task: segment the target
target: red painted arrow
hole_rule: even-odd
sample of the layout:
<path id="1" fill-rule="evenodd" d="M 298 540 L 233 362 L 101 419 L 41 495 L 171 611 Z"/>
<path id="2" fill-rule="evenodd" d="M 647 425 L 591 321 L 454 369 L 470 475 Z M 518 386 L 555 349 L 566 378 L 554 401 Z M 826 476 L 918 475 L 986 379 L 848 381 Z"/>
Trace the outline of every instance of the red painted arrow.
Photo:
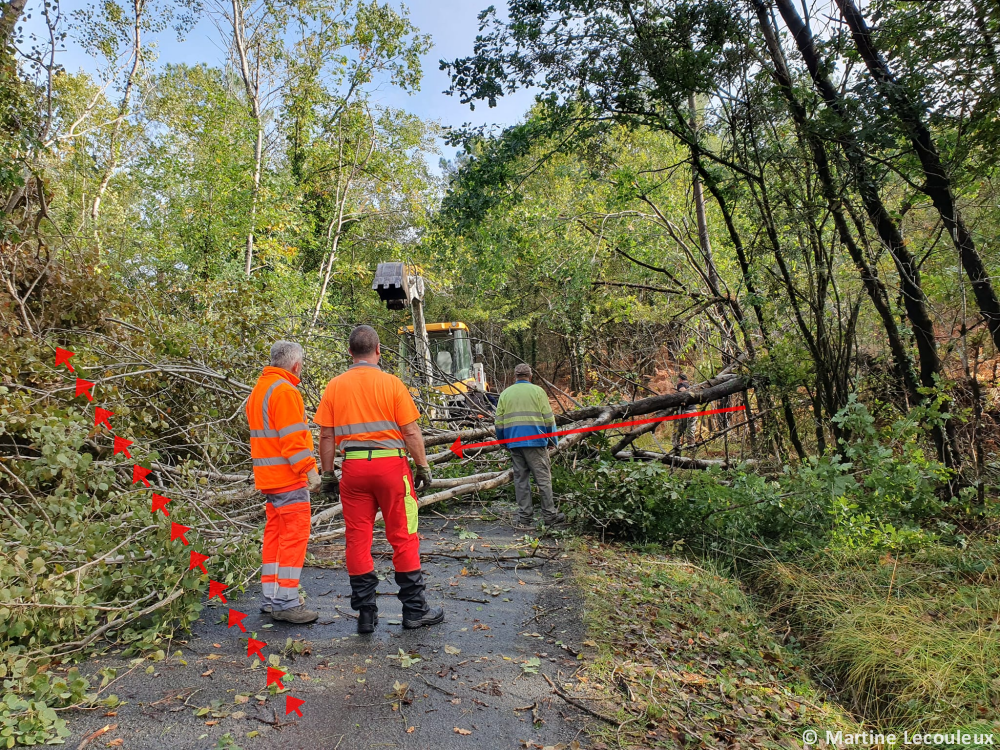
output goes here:
<path id="1" fill-rule="evenodd" d="M 69 361 L 71 357 L 75 356 L 75 353 L 57 346 L 56 349 L 55 366 L 57 367 L 61 364 L 65 364 L 70 372 L 75 372 L 73 367 Z"/>
<path id="2" fill-rule="evenodd" d="M 295 712 L 300 717 L 304 716 L 299 708 L 304 704 L 304 700 L 293 697 L 289 695 L 290 696 L 286 696 L 286 717 L 290 712 Z"/>
<path id="3" fill-rule="evenodd" d="M 117 436 L 114 436 L 113 455 L 117 455 L 119 453 L 124 453 L 127 458 L 131 459 L 131 455 L 127 448 L 133 444 L 133 442 Z"/>
<path id="4" fill-rule="evenodd" d="M 179 538 L 186 547 L 189 544 L 184 535 L 191 528 L 172 521 L 171 526 L 171 541 L 174 541 Z"/>
<path id="5" fill-rule="evenodd" d="M 191 549 L 190 558 L 189 571 L 199 567 L 207 576 L 207 571 L 203 563 L 211 556 L 201 554 Z"/>
<path id="6" fill-rule="evenodd" d="M 79 378 L 76 379 L 75 393 L 74 397 L 78 397 L 81 395 L 86 395 L 89 401 L 93 401 L 93 396 L 90 391 L 93 387 L 95 383 Z"/>
<path id="7" fill-rule="evenodd" d="M 281 681 L 286 675 L 285 671 L 271 667 L 267 667 L 267 680 L 266 685 L 276 684 L 280 690 L 284 690 L 284 687 Z"/>
<path id="8" fill-rule="evenodd" d="M 151 469 L 148 469 L 137 464 L 135 464 L 133 470 L 133 477 L 132 484 L 142 481 L 147 488 L 151 485 L 146 478 L 151 472 Z"/>
<path id="9" fill-rule="evenodd" d="M 252 637 L 248 639 L 247 653 L 247 657 L 251 657 L 255 655 L 259 658 L 261 662 L 264 662 L 265 660 L 262 654 L 261 649 L 267 646 L 266 642 L 257 640 Z M 267 677 L 269 678 L 268 684 L 270 684 L 270 669 Z M 284 673 L 280 673 L 280 677 L 284 677 Z"/>
<path id="10" fill-rule="evenodd" d="M 462 445 L 460 437 L 450 446 L 450 450 L 458 456 L 463 457 L 463 450 L 511 443 L 542 438 L 547 438 L 565 435 L 621 428 L 679 419 L 685 419 L 708 415 L 741 411 L 745 410 L 745 406 L 737 406 L 696 412 L 692 412 L 604 425 L 596 425 L 548 433 Z"/>
<path id="11" fill-rule="evenodd" d="M 209 600 L 217 596 L 223 603 L 227 603 L 227 599 L 223 594 L 223 592 L 228 586 L 217 581 L 209 580 L 209 594 L 208 596 Z"/>
<path id="12" fill-rule="evenodd" d="M 244 613 L 239 612 L 231 608 L 229 610 L 228 629 L 235 625 L 239 627 L 241 631 L 245 633 L 246 629 L 242 622 L 242 620 L 248 616 Z"/>
<path id="13" fill-rule="evenodd" d="M 95 419 L 94 423 L 95 427 L 103 423 L 110 431 L 112 429 L 109 421 L 109 417 L 114 416 L 114 413 L 97 406 L 95 409 Z"/>
<path id="14" fill-rule="evenodd" d="M 171 502 L 171 499 L 153 492 L 152 497 L 152 507 L 151 511 L 154 515 L 156 511 L 161 511 L 165 517 L 169 517 L 169 513 L 166 509 L 166 504 Z"/>

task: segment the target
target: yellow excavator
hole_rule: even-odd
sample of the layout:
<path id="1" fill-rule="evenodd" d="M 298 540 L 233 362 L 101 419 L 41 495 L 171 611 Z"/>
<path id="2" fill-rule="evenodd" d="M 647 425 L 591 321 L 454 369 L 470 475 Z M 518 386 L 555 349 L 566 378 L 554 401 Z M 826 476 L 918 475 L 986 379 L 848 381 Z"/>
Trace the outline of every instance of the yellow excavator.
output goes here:
<path id="1" fill-rule="evenodd" d="M 423 310 L 424 280 L 402 262 L 379 263 L 372 287 L 392 311 L 410 307 L 414 325 L 399 328 L 401 378 L 412 386 L 423 383 L 439 395 L 440 408 L 436 408 L 432 420 L 438 419 L 450 422 L 467 422 L 492 414 L 495 404 L 489 397 L 483 364 L 474 361 L 472 343 L 467 324 L 460 322 L 425 323 Z M 476 353 L 482 355 L 482 344 L 477 344 Z"/>

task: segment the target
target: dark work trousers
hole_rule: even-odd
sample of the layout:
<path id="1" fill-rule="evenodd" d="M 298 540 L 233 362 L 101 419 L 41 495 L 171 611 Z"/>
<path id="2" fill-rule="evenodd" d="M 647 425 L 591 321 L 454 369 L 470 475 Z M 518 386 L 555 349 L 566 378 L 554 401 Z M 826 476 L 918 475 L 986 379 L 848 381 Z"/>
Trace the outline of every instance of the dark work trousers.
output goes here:
<path id="1" fill-rule="evenodd" d="M 529 476 L 534 476 L 535 483 L 540 493 L 543 518 L 549 520 L 557 511 L 553 498 L 549 453 L 545 447 L 523 447 L 510 449 L 513 467 L 513 480 L 521 520 L 531 519 L 533 515 L 532 497 Z"/>

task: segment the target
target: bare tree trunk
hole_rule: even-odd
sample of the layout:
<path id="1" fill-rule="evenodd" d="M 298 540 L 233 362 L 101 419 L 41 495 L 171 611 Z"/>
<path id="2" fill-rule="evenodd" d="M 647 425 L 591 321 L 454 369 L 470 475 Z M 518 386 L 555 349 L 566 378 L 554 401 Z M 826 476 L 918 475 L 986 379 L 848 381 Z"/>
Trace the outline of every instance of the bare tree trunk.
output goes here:
<path id="1" fill-rule="evenodd" d="M 251 275 L 254 252 L 255 228 L 262 168 L 263 130 L 260 120 L 257 118 L 257 131 L 254 154 L 254 169 L 251 199 L 250 226 L 247 237 L 245 255 L 245 273 L 248 277 Z"/>
<path id="2" fill-rule="evenodd" d="M 707 215 L 701 179 L 696 163 L 693 167 L 692 184 L 693 200 L 695 208 L 700 248 L 705 261 L 710 284 L 714 294 L 718 295 L 719 285 L 719 275 L 714 262 L 707 222 Z M 693 134 L 697 134 L 698 122 L 695 95 L 691 92 L 688 103 L 690 114 L 690 120 L 689 124 Z M 691 155 L 696 159 L 697 153 Z"/>
<path id="3" fill-rule="evenodd" d="M 926 111 L 910 98 L 895 77 L 874 44 L 869 27 L 853 0 L 836 0 L 844 19 L 851 31 L 857 50 L 875 81 L 879 91 L 902 124 L 920 161 L 925 179 L 923 190 L 931 199 L 958 251 L 964 268 L 970 280 L 979 310 L 985 319 L 996 348 L 1000 352 L 1000 303 L 973 239 L 960 214 L 955 200 L 952 182 L 945 168 L 932 135 L 925 121 Z"/>
<path id="4" fill-rule="evenodd" d="M 92 203 L 90 215 L 94 230 L 94 235 L 98 250 L 101 250 L 100 237 L 97 224 L 99 220 L 102 200 L 117 167 L 120 150 L 118 139 L 123 123 L 128 113 L 131 93 L 134 87 L 135 79 L 142 62 L 141 41 L 141 22 L 146 0 L 134 0 L 133 5 L 134 16 L 133 39 L 133 62 L 127 79 L 117 117 L 113 125 L 109 143 L 109 162 L 102 176 Z"/>
<path id="5" fill-rule="evenodd" d="M 15 26 L 23 13 L 26 6 L 26 0 L 10 0 L 10 2 L 4 4 L 0 18 L 0 48 L 6 49 L 10 43 L 12 38 Z"/>
<path id="6" fill-rule="evenodd" d="M 245 37 L 245 21 L 241 0 L 232 0 L 232 20 L 234 44 L 238 57 L 240 75 L 245 87 L 251 117 L 256 125 L 256 138 L 254 152 L 254 167 L 251 198 L 250 225 L 247 236 L 245 256 L 245 273 L 249 277 L 251 273 L 254 250 L 254 236 L 262 169 L 263 151 L 263 128 L 260 103 L 260 68 L 259 49 L 256 68 L 256 75 L 251 74 L 247 45 Z"/>
<path id="7" fill-rule="evenodd" d="M 374 119 L 369 112 L 369 120 L 371 131 L 369 147 L 363 159 L 359 157 L 360 138 L 354 150 L 353 162 L 341 188 L 341 179 L 344 168 L 344 160 L 343 149 L 344 145 L 343 130 L 341 126 L 338 148 L 337 185 L 335 194 L 336 206 L 336 213 L 328 228 L 328 242 L 330 246 L 330 253 L 323 271 L 323 280 L 310 325 L 310 331 L 314 328 L 318 320 L 323 300 L 327 291 L 333 267 L 339 248 L 339 244 L 345 224 L 347 199 L 352 185 L 359 172 L 368 164 L 374 152 L 376 144 Z"/>

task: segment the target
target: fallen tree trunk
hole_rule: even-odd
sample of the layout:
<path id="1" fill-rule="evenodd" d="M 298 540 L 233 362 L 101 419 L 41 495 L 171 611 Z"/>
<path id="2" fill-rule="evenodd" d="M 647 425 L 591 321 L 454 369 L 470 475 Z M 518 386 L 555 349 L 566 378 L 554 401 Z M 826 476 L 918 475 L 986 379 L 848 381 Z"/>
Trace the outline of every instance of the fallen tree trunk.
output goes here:
<path id="1" fill-rule="evenodd" d="M 481 479 L 437 492 L 418 500 L 419 508 L 472 493 L 494 489 L 509 483 L 513 477 L 512 469 L 508 469 L 489 479 Z M 567 437 L 548 453 L 552 455 L 565 451 L 584 437 L 584 433 L 577 433 Z M 319 543 L 342 537 L 346 531 L 343 527 L 329 532 L 312 535 L 310 539 L 311 543 Z M 338 504 L 313 518 L 313 524 L 325 522 L 342 514 L 342 506 Z M 607 408 L 591 422 L 591 426 L 606 424 L 614 418 L 612 408 Z M 382 517 L 380 512 L 376 517 L 376 521 Z M 481 474 L 476 476 L 481 477 L 486 476 Z"/>
<path id="2" fill-rule="evenodd" d="M 676 455 L 642 451 L 621 451 L 614 454 L 615 458 L 621 460 L 648 461 L 655 461 L 678 468 L 703 470 L 726 466 L 726 462 L 722 460 L 710 459 L 698 459 Z"/>

